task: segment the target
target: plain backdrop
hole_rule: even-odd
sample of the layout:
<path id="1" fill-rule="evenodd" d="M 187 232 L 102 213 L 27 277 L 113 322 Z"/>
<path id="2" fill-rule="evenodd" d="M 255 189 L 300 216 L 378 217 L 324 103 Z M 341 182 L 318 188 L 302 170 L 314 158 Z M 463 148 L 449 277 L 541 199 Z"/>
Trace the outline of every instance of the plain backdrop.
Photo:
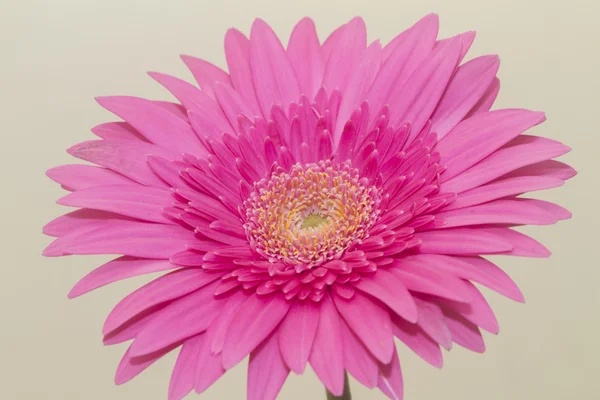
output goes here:
<path id="1" fill-rule="evenodd" d="M 496 258 L 521 287 L 528 303 L 519 305 L 486 290 L 502 327 L 499 336 L 486 335 L 487 352 L 481 356 L 456 347 L 446 355 L 443 370 L 434 369 L 401 346 L 406 400 L 599 399 L 600 261 L 597 255 L 600 224 L 598 162 L 600 101 L 599 2 L 595 0 L 366 0 L 238 1 L 96 0 L 0 0 L 0 136 L 0 211 L 0 398 L 8 400 L 119 400 L 124 399 L 165 400 L 175 354 L 171 354 L 128 384 L 116 388 L 113 383 L 114 372 L 125 346 L 102 347 L 100 330 L 105 316 L 121 297 L 146 281 L 148 277 L 122 282 L 69 302 L 66 295 L 72 284 L 107 258 L 103 257 L 77 257 L 45 259 L 39 254 L 51 240 L 41 234 L 41 226 L 66 210 L 54 204 L 63 191 L 43 175 L 46 168 L 75 161 L 63 151 L 77 142 L 91 139 L 90 127 L 113 118 L 94 102 L 94 95 L 134 95 L 166 100 L 170 97 L 145 72 L 160 71 L 191 79 L 178 54 L 196 55 L 224 67 L 223 36 L 230 26 L 246 32 L 256 16 L 269 22 L 285 43 L 295 22 L 305 15 L 313 17 L 322 37 L 357 14 L 365 18 L 370 39 L 381 38 L 384 43 L 430 11 L 440 13 L 442 37 L 476 29 L 478 37 L 468 57 L 491 53 L 500 54 L 502 90 L 495 107 L 520 107 L 546 111 L 549 120 L 533 132 L 569 144 L 574 150 L 562 159 L 575 167 L 580 174 L 564 187 L 538 195 L 562 204 L 574 213 L 573 219 L 554 226 L 525 229 L 554 252 L 550 259 Z M 199 397 L 193 393 L 189 399 L 245 399 L 245 361 Z M 324 389 L 310 370 L 303 377 L 290 376 L 279 397 L 284 400 L 324 399 Z M 384 395 L 352 383 L 355 400 L 384 399 Z"/>

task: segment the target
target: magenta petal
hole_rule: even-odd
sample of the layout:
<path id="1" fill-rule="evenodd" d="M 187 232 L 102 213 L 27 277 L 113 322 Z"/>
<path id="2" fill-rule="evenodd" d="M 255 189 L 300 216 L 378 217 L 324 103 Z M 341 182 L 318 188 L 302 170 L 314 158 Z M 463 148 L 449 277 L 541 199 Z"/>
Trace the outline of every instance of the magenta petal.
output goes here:
<path id="1" fill-rule="evenodd" d="M 205 60 L 190 56 L 182 55 L 181 58 L 182 60 L 190 70 L 203 92 L 213 99 L 215 98 L 214 89 L 214 85 L 218 82 L 229 86 L 231 83 L 229 76 L 225 71 Z"/>
<path id="2" fill-rule="evenodd" d="M 130 319 L 143 311 L 161 303 L 183 296 L 208 284 L 216 279 L 218 275 L 207 273 L 200 269 L 193 269 L 189 268 L 172 272 L 154 280 L 124 298 L 111 312 L 107 318 L 103 328 L 103 334 L 107 334 L 114 330 Z"/>
<path id="3" fill-rule="evenodd" d="M 171 376 L 168 399 L 171 400 L 182 400 L 194 387 L 194 370 L 197 360 L 198 355 L 204 343 L 205 335 L 198 335 L 184 341 Z"/>
<path id="4" fill-rule="evenodd" d="M 378 360 L 383 363 L 389 363 L 391 359 L 393 351 L 393 337 L 390 316 L 387 308 L 375 300 L 371 300 L 365 295 L 357 291 L 350 301 L 345 299 L 336 294 L 334 297 L 335 304 L 340 314 L 365 345 Z"/>
<path id="5" fill-rule="evenodd" d="M 393 319 L 393 331 L 395 336 L 418 355 L 425 361 L 438 368 L 441 368 L 443 364 L 443 357 L 438 343 L 426 334 L 418 325 L 409 323 L 397 317 Z"/>
<path id="6" fill-rule="evenodd" d="M 217 316 L 223 303 L 214 297 L 214 291 L 217 283 L 213 283 L 177 300 L 159 312 L 153 320 L 148 323 L 136 338 L 131 348 L 131 354 L 135 356 L 145 355 L 205 331 Z"/>
<path id="7" fill-rule="evenodd" d="M 442 164 L 447 165 L 447 169 L 443 175 L 443 181 L 447 181 L 483 159 L 508 142 L 527 130 L 545 120 L 545 113 L 516 109 L 505 109 L 479 114 L 458 124 L 439 143 L 436 149 L 440 152 Z"/>
<path id="8" fill-rule="evenodd" d="M 284 49 L 274 32 L 263 20 L 256 19 L 252 27 L 251 36 L 250 60 L 253 80 L 259 104 L 264 115 L 270 115 L 271 105 L 281 105 L 285 107 L 292 102 L 298 101 L 300 94 L 300 89 L 294 72 L 291 66 Z"/>
<path id="9" fill-rule="evenodd" d="M 247 400 L 275 400 L 289 374 L 289 370 L 281 355 L 278 343 L 278 333 L 273 333 L 251 353 L 248 369 L 248 381 Z"/>
<path id="10" fill-rule="evenodd" d="M 127 122 L 109 122 L 98 125 L 90 130 L 97 136 L 103 139 L 112 140 L 128 140 L 150 142 Z"/>
<path id="11" fill-rule="evenodd" d="M 310 357 L 310 364 L 321 381 L 332 394 L 339 396 L 343 393 L 344 387 L 344 350 L 341 333 L 341 323 L 339 314 L 332 301 L 328 293 L 320 300 L 320 315 L 317 330 Z"/>
<path id="12" fill-rule="evenodd" d="M 483 353 L 485 350 L 485 346 L 483 338 L 477 326 L 469 321 L 461 315 L 445 308 L 444 313 L 446 319 L 446 323 L 451 333 L 453 341 L 466 349 L 479 353 Z"/>
<path id="13" fill-rule="evenodd" d="M 379 371 L 379 365 L 377 361 L 356 335 L 350 329 L 345 322 L 341 319 L 341 333 L 344 350 L 344 365 L 346 369 L 357 381 L 366 386 L 372 388 L 377 386 Z"/>
<path id="14" fill-rule="evenodd" d="M 415 301 L 419 314 L 418 325 L 425 333 L 447 350 L 450 350 L 452 346 L 452 339 L 451 334 L 448 328 L 442 311 L 439 305 L 433 302 L 417 297 L 416 296 Z"/>
<path id="15" fill-rule="evenodd" d="M 150 355 L 142 357 L 132 357 L 130 353 L 130 347 L 126 352 L 122 358 L 115 375 L 115 384 L 120 385 L 125 383 L 136 377 L 138 375 L 165 355 L 176 348 L 178 344 L 177 345 L 167 348 Z"/>
<path id="16" fill-rule="evenodd" d="M 422 263 L 426 265 L 454 275 L 463 279 L 472 280 L 516 301 L 523 302 L 524 300 L 522 293 L 517 286 L 504 271 L 491 262 L 481 257 L 467 257 L 449 256 L 433 254 L 418 254 L 410 257 L 412 262 Z"/>
<path id="17" fill-rule="evenodd" d="M 102 106 L 125 120 L 152 142 L 156 144 L 176 152 L 196 152 L 200 154 L 205 153 L 202 147 L 190 125 L 149 101 L 141 98 L 122 96 L 116 96 L 114 97 L 100 97 L 96 99 Z"/>
<path id="18" fill-rule="evenodd" d="M 431 131 L 436 133 L 439 139 L 443 138 L 450 130 L 455 127 L 475 105 L 484 94 L 494 78 L 499 67 L 499 60 L 497 56 L 483 56 L 472 60 L 459 67 L 450 81 L 444 94 L 431 118 L 432 122 Z"/>
<path id="19" fill-rule="evenodd" d="M 505 241 L 511 244 L 512 249 L 508 251 L 502 254 L 526 257 L 544 258 L 550 256 L 550 251 L 540 243 L 526 235 L 511 229 L 502 227 L 494 228 L 489 227 L 484 229 L 484 232 L 491 233 L 500 237 Z"/>
<path id="20" fill-rule="evenodd" d="M 394 346 L 392 359 L 389 364 L 380 366 L 380 372 L 378 386 L 382 392 L 392 400 L 403 400 L 403 379 L 398 355 Z"/>
<path id="21" fill-rule="evenodd" d="M 121 254 L 146 258 L 167 259 L 170 255 L 185 249 L 186 243 L 193 241 L 193 233 L 178 226 L 115 220 L 108 220 L 102 227 L 91 231 L 83 235 L 70 239 L 63 245 L 63 251 L 67 254 Z"/>
<path id="22" fill-rule="evenodd" d="M 451 228 L 437 231 L 417 232 L 414 236 L 422 241 L 419 251 L 422 253 L 431 253 L 455 255 L 490 254 L 506 252 L 511 250 L 513 246 L 503 238 L 491 232 L 485 232 L 480 229 L 462 228 Z"/>
<path id="23" fill-rule="evenodd" d="M 253 350 L 271 333 L 284 317 L 290 308 L 290 303 L 279 296 L 271 296 L 261 297 L 255 294 L 242 304 L 227 331 L 223 352 L 223 366 L 228 369 L 234 366 Z"/>
<path id="24" fill-rule="evenodd" d="M 149 168 L 147 162 L 147 156 L 151 154 L 157 155 L 173 161 L 177 158 L 177 154 L 171 151 L 150 143 L 142 142 L 107 140 L 98 140 L 96 141 L 89 141 L 78 144 L 68 149 L 68 153 L 75 157 L 107 168 L 123 175 L 133 180 L 142 184 L 157 187 L 165 187 L 165 184 Z"/>
<path id="25" fill-rule="evenodd" d="M 128 184 L 120 184 L 118 185 L 105 185 L 92 187 L 74 192 L 58 200 L 58 204 L 67 206 L 88 208 L 112 212 L 148 221 L 171 224 L 175 223 L 163 215 L 162 208 L 170 205 L 173 201 L 171 193 L 167 190 Z"/>
<path id="26" fill-rule="evenodd" d="M 387 305 L 392 310 L 403 318 L 411 322 L 417 322 L 417 310 L 412 297 L 400 279 L 383 269 L 379 269 L 374 275 L 363 277 L 360 281 L 355 284 L 356 288 L 377 298 Z"/>
<path id="27" fill-rule="evenodd" d="M 172 264 L 167 260 L 144 259 L 126 256 L 111 261 L 99 267 L 84 277 L 73 287 L 69 293 L 69 298 L 75 298 L 99 287 L 121 280 L 136 276 L 155 272 L 164 271 L 177 268 L 177 266 Z"/>
<path id="28" fill-rule="evenodd" d="M 500 81 L 496 76 L 483 95 L 480 99 L 473 107 L 465 117 L 465 119 L 469 118 L 480 113 L 486 112 L 490 110 L 498 95 L 500 90 Z"/>
<path id="29" fill-rule="evenodd" d="M 102 185 L 138 185 L 126 177 L 108 169 L 89 165 L 76 165 L 65 165 L 53 168 L 46 171 L 46 175 L 51 179 L 60 184 L 64 187 L 70 190 L 79 190 Z"/>
<path id="30" fill-rule="evenodd" d="M 491 308 L 482 294 L 472 283 L 466 282 L 471 292 L 471 300 L 468 304 L 444 300 L 439 300 L 443 308 L 449 308 L 465 317 L 469 321 L 491 333 L 496 334 L 499 332 L 499 326 L 495 316 Z"/>
<path id="31" fill-rule="evenodd" d="M 282 356 L 289 368 L 297 374 L 302 374 L 308 361 L 311 351 L 316 332 L 319 319 L 319 307 L 312 302 L 304 301 L 297 301 L 290 309 L 287 315 L 283 320 L 279 329 L 279 344 Z"/>
<path id="32" fill-rule="evenodd" d="M 312 99 L 316 94 L 321 85 L 325 67 L 314 22 L 309 18 L 303 18 L 294 28 L 290 37 L 287 49 L 287 54 L 291 64 L 296 74 L 302 93 Z"/>

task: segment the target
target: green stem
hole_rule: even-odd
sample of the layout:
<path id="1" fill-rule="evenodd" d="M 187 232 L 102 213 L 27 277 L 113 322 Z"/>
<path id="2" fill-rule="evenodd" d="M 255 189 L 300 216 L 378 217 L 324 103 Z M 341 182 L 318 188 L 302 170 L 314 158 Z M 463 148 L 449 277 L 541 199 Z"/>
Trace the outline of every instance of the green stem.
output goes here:
<path id="1" fill-rule="evenodd" d="M 336 396 L 327 391 L 327 400 L 351 400 L 352 397 L 350 392 L 349 381 L 347 371 L 345 374 L 344 393 L 340 396 Z"/>

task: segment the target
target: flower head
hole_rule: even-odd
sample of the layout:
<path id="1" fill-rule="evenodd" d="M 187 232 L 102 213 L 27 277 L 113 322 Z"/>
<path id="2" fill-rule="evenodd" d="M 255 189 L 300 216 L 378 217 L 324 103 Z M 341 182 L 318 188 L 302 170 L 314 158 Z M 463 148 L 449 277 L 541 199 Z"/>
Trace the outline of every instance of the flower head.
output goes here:
<path id="1" fill-rule="evenodd" d="M 358 17 L 334 31 L 321 45 L 311 19 L 300 20 L 285 49 L 265 21 L 255 21 L 249 39 L 237 30 L 229 30 L 224 41 L 229 73 L 201 59 L 183 57 L 201 88 L 166 74 L 149 74 L 179 99 L 179 104 L 131 97 L 100 97 L 97 102 L 125 121 L 101 124 L 92 130 L 100 139 L 77 144 L 68 153 L 96 165 L 66 165 L 49 170 L 47 174 L 70 192 L 58 203 L 80 208 L 47 224 L 43 232 L 57 239 L 44 251 L 47 256 L 78 254 L 122 254 L 86 276 L 70 291 L 71 298 L 120 279 L 160 271 L 166 273 L 127 296 L 110 313 L 103 330 L 106 345 L 133 340 L 119 366 L 115 382 L 125 383 L 168 352 L 181 347 L 171 380 L 169 400 L 179 400 L 193 389 L 200 393 L 249 354 L 248 399 L 275 399 L 289 372 L 302 373 L 308 363 L 331 393 L 342 393 L 345 370 L 367 387 L 378 387 L 391 399 L 401 399 L 403 384 L 394 336 L 434 366 L 442 366 L 441 349 L 457 344 L 479 353 L 485 350 L 479 328 L 496 333 L 499 325 L 475 282 L 520 302 L 524 298 L 515 284 L 494 264 L 481 256 L 492 254 L 545 257 L 550 254 L 541 244 L 512 228 L 525 224 L 545 225 L 570 217 L 569 212 L 550 202 L 520 197 L 523 193 L 559 186 L 576 173 L 555 158 L 570 150 L 558 142 L 522 133 L 545 120 L 543 113 L 519 109 L 490 110 L 499 90 L 497 56 L 485 56 L 462 62 L 475 36 L 472 32 L 437 41 L 438 17 L 430 14 L 382 48 L 378 40 L 367 46 L 364 22 Z"/>

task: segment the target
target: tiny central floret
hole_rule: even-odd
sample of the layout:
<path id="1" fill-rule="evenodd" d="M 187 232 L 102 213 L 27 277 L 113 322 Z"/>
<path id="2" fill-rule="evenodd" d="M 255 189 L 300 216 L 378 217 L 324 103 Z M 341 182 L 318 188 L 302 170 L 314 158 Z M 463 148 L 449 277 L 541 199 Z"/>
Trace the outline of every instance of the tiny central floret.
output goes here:
<path id="1" fill-rule="evenodd" d="M 244 204 L 246 215 L 245 230 L 252 245 L 259 254 L 272 261 L 282 261 L 289 265 L 304 264 L 309 268 L 340 256 L 344 251 L 368 237 L 368 232 L 378 218 L 381 199 L 380 191 L 365 178 L 360 178 L 358 170 L 351 167 L 350 163 L 334 164 L 329 161 L 322 161 L 316 164 L 294 165 L 289 172 L 279 168 L 267 179 L 254 183 L 254 190 Z"/>

